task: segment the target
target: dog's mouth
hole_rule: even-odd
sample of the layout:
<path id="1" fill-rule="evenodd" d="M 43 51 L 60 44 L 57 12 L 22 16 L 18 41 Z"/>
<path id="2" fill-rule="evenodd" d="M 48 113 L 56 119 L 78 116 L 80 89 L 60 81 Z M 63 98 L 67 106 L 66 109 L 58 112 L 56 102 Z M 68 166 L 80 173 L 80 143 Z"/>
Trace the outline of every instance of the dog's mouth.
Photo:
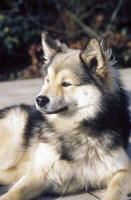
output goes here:
<path id="1" fill-rule="evenodd" d="M 64 107 L 55 111 L 50 111 L 43 109 L 41 110 L 46 114 L 56 114 L 64 112 L 70 109 L 67 108 L 69 107 L 64 106 L 66 107 Z"/>

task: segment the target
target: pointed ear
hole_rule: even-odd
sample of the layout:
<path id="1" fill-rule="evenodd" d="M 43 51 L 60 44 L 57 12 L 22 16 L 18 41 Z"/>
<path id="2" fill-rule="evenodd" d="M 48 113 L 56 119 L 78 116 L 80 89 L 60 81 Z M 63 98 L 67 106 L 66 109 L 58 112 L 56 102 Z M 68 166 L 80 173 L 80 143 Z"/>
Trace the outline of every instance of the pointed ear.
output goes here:
<path id="1" fill-rule="evenodd" d="M 44 53 L 44 58 L 45 58 L 47 63 L 58 53 L 65 51 L 66 51 L 67 47 L 66 45 L 61 43 L 57 40 L 53 40 L 46 32 L 43 32 L 42 35 L 42 45 Z"/>
<path id="2" fill-rule="evenodd" d="M 105 77 L 106 73 L 106 69 L 105 65 L 106 59 L 101 46 L 99 44 L 97 40 L 96 39 L 92 39 L 86 47 L 84 51 L 82 52 L 80 56 L 83 61 L 89 69 L 94 71 L 100 76 L 103 78 Z"/>

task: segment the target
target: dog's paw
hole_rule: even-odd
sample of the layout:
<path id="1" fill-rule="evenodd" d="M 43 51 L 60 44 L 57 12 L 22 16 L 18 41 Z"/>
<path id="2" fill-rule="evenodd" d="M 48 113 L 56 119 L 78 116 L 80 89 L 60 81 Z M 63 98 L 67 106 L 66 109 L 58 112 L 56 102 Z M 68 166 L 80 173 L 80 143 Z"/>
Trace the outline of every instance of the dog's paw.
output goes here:
<path id="1" fill-rule="evenodd" d="M 110 195 L 107 195 L 109 196 L 105 196 L 105 197 L 101 199 L 104 200 L 131 200 L 131 197 L 125 196 L 122 195 L 121 197 L 119 196 L 120 197 L 116 196 L 112 195 L 114 196 Z M 1 199 L 0 198 L 0 200 L 1 200 Z"/>

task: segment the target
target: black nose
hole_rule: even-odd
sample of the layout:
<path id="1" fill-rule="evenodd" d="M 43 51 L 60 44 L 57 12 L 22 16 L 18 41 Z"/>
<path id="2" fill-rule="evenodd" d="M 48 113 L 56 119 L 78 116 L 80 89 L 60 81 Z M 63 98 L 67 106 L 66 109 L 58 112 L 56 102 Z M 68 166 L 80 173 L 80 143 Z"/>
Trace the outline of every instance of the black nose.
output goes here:
<path id="1" fill-rule="evenodd" d="M 38 96 L 36 99 L 37 104 L 41 107 L 43 107 L 47 104 L 49 103 L 49 99 L 45 96 Z"/>

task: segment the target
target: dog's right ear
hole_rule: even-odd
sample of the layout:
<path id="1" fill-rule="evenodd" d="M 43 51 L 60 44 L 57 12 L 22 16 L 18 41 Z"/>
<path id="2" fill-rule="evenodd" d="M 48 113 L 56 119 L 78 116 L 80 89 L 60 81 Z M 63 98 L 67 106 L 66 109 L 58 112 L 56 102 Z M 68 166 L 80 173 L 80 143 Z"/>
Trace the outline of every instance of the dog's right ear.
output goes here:
<path id="1" fill-rule="evenodd" d="M 50 61 L 57 53 L 64 52 L 67 50 L 67 46 L 66 45 L 61 43 L 61 42 L 57 40 L 53 40 L 46 32 L 43 32 L 42 35 L 42 45 L 44 53 L 44 57 L 46 61 L 46 63 L 50 62 Z"/>

